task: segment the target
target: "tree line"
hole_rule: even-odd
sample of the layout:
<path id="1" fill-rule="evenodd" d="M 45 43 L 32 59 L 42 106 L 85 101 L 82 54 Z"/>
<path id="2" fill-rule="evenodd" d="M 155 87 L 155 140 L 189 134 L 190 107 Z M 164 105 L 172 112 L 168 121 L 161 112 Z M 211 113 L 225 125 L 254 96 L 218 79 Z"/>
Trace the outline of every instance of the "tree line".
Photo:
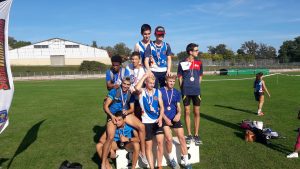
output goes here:
<path id="1" fill-rule="evenodd" d="M 230 49 L 224 44 L 220 44 L 216 46 L 208 46 L 208 53 L 199 52 L 199 57 L 204 59 L 208 59 L 214 61 L 229 61 L 233 64 L 237 63 L 244 62 L 250 63 L 257 59 L 268 59 L 272 60 L 277 59 L 281 63 L 300 62 L 300 35 L 293 40 L 284 41 L 279 50 L 278 51 L 278 56 L 276 49 L 272 46 L 262 43 L 257 43 L 252 40 L 244 42 L 239 49 L 235 52 Z M 121 55 L 124 61 L 127 61 L 132 51 L 131 49 L 127 47 L 125 43 L 121 42 L 113 46 L 98 46 L 96 41 L 92 41 L 92 43 L 90 46 L 97 48 L 106 50 L 110 56 L 117 54 Z M 16 41 L 13 37 L 9 37 L 9 46 L 13 49 L 32 44 L 31 42 L 23 41 Z M 187 57 L 187 53 L 185 51 L 181 51 L 173 58 L 176 60 L 181 60 L 186 57 Z"/>

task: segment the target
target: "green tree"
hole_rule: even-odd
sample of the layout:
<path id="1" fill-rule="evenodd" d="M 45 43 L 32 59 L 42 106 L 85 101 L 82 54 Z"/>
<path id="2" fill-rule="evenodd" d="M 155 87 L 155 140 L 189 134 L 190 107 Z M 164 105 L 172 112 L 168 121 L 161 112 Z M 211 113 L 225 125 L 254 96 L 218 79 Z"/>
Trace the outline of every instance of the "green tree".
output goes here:
<path id="1" fill-rule="evenodd" d="M 189 56 L 186 51 L 182 51 L 178 53 L 177 52 L 177 57 L 180 62 L 182 60 Z"/>
<path id="2" fill-rule="evenodd" d="M 280 62 L 282 63 L 291 62 L 300 62 L 300 35 L 293 40 L 285 41 L 283 43 L 280 47 L 279 53 L 278 57 Z"/>
<path id="3" fill-rule="evenodd" d="M 31 42 L 27 41 L 18 41 L 13 37 L 8 37 L 8 42 L 9 46 L 13 49 L 22 47 L 26 46 L 31 45 Z"/>
<path id="4" fill-rule="evenodd" d="M 96 41 L 92 41 L 92 45 L 91 46 L 95 48 L 97 48 L 97 42 Z"/>
<path id="5" fill-rule="evenodd" d="M 267 44 L 262 44 L 262 42 L 259 46 L 257 56 L 257 58 L 264 59 L 271 59 L 276 57 L 277 56 L 276 53 L 276 49 L 274 47 L 266 45 Z"/>
<path id="6" fill-rule="evenodd" d="M 117 54 L 121 56 L 122 56 L 123 62 L 127 61 L 129 58 L 131 53 L 131 49 L 126 46 L 125 43 L 121 42 L 122 43 L 119 43 L 114 46 L 114 50 L 115 54 Z"/>
<path id="7" fill-rule="evenodd" d="M 234 52 L 232 50 L 228 49 L 227 48 L 225 44 L 220 44 L 215 47 L 213 46 L 208 46 L 208 53 L 213 54 L 223 55 L 220 57 L 226 60 L 229 60 L 233 58 L 234 56 Z"/>
<path id="8" fill-rule="evenodd" d="M 241 50 L 242 50 L 244 54 L 251 55 L 255 57 L 256 59 L 258 55 L 258 53 L 259 45 L 255 42 L 252 40 L 251 41 L 247 41 L 243 43 L 240 49 Z"/>

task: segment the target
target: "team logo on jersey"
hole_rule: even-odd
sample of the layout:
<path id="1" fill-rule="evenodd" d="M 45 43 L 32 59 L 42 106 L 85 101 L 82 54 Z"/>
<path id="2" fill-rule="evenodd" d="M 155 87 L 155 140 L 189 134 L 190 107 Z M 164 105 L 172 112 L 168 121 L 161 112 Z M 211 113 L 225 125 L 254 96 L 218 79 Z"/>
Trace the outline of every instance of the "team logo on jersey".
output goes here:
<path id="1" fill-rule="evenodd" d="M 158 97 L 156 96 L 153 97 L 154 100 L 158 100 Z"/>
<path id="2" fill-rule="evenodd" d="M 163 51 L 163 55 L 166 55 L 166 51 Z"/>
<path id="3" fill-rule="evenodd" d="M 7 120 L 7 114 L 8 116 L 7 110 L 4 110 L 0 111 L 0 129 L 1 131 L 4 126 Z"/>

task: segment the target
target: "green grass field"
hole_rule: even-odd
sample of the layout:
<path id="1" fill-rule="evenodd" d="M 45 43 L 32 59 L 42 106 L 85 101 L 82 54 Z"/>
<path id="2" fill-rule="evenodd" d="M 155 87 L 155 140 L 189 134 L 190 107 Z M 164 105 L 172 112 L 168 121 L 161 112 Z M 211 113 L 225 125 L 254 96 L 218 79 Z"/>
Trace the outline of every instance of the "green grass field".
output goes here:
<path id="1" fill-rule="evenodd" d="M 254 80 L 230 81 L 204 81 L 207 80 L 252 77 L 250 76 L 205 76 L 202 85 L 202 98 L 200 134 L 204 144 L 200 146 L 201 158 L 200 163 L 193 165 L 194 168 L 219 169 L 245 169 L 262 168 L 295 169 L 300 167 L 300 159 L 286 159 L 285 155 L 293 150 L 297 134 L 296 130 L 299 126 L 299 121 L 296 117 L 300 107 L 300 77 L 278 76 L 265 77 L 266 84 L 271 94 L 271 99 L 266 98 L 264 108 L 265 116 L 261 117 L 255 115 L 257 104 L 254 100 L 252 86 Z M 67 159 L 73 162 L 79 162 L 87 169 L 93 169 L 98 168 L 98 160 L 95 155 L 95 145 L 100 133 L 104 131 L 106 116 L 102 110 L 101 104 L 106 92 L 104 79 L 98 80 L 80 80 L 16 82 L 13 103 L 9 114 L 10 120 L 10 125 L 0 136 L 1 147 L 0 152 L 0 168 L 23 169 L 53 169 L 58 168 L 61 162 Z M 272 144 L 268 145 L 257 143 L 247 143 L 243 140 L 244 135 L 238 124 L 242 119 L 261 120 L 268 126 L 287 138 L 272 140 Z"/>

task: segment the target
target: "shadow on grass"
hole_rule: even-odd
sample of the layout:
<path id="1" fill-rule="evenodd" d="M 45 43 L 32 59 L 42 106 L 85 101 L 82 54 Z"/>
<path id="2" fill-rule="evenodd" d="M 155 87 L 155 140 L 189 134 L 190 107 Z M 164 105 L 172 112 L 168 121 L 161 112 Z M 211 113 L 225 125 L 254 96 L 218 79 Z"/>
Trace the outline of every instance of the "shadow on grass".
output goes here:
<path id="1" fill-rule="evenodd" d="M 244 135 L 244 131 L 242 130 L 238 124 L 236 124 L 222 120 L 206 114 L 202 113 L 201 114 L 201 118 L 203 118 L 216 123 L 235 130 L 237 131 L 233 133 L 235 134 L 235 135 L 243 140 L 245 139 Z M 286 154 L 290 153 L 291 150 L 290 150 L 283 145 L 282 144 L 272 143 L 272 139 L 267 142 L 268 143 L 257 142 L 266 146 L 267 147 L 272 149 L 276 151 L 281 153 Z"/>
<path id="2" fill-rule="evenodd" d="M 206 114 L 202 113 L 201 114 L 201 118 L 204 118 L 210 121 L 214 122 L 218 124 L 220 124 L 224 126 L 232 129 L 241 131 L 241 129 L 239 125 L 229 122 L 222 120 Z"/>
<path id="3" fill-rule="evenodd" d="M 215 105 L 213 106 L 224 108 L 235 110 L 247 113 L 251 114 L 255 114 L 257 113 L 249 110 L 243 109 L 242 109 L 230 106 L 219 105 Z"/>
<path id="4" fill-rule="evenodd" d="M 9 169 L 15 157 L 16 157 L 24 151 L 32 144 L 36 141 L 39 129 L 41 125 L 45 120 L 43 120 L 37 123 L 29 129 L 19 146 L 18 148 L 11 159 L 7 167 L 7 169 Z"/>
<path id="5" fill-rule="evenodd" d="M 93 132 L 95 133 L 94 138 L 94 142 L 97 143 L 98 143 L 101 136 L 105 131 L 106 130 L 106 126 L 101 126 L 95 125 L 93 128 Z M 101 161 L 99 157 L 97 152 L 95 152 L 92 158 L 91 158 L 93 162 L 95 162 L 98 166 L 99 169 L 101 169 Z M 96 147 L 95 145 L 95 149 L 96 151 Z"/>
<path id="6" fill-rule="evenodd" d="M 0 158 L 0 169 L 2 167 L 2 163 L 4 163 L 6 161 L 10 159 L 8 158 Z"/>

